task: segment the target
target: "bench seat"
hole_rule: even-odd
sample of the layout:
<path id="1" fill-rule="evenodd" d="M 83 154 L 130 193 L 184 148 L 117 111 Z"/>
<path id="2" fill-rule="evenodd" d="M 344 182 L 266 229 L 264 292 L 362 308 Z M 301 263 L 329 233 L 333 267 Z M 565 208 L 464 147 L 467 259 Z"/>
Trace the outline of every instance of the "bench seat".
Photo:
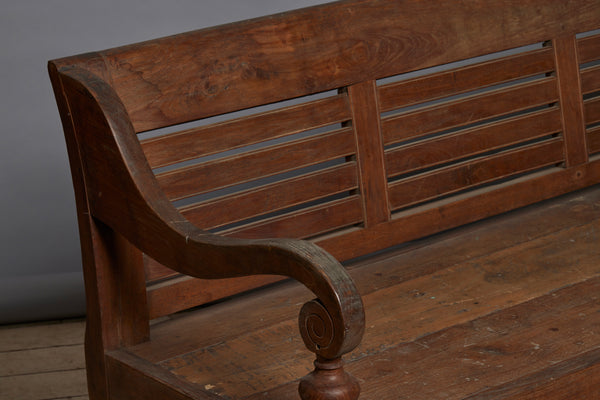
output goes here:
<path id="1" fill-rule="evenodd" d="M 346 369 L 361 382 L 361 399 L 547 399 L 551 393 L 558 399 L 584 399 L 576 393 L 600 393 L 600 185 L 423 239 L 349 263 L 350 274 L 357 283 L 367 311 L 366 329 L 362 344 L 348 355 Z M 131 385 L 128 365 L 148 364 L 147 368 L 166 381 L 184 381 L 179 386 L 206 390 L 223 399 L 297 399 L 297 379 L 312 371 L 312 361 L 296 332 L 297 321 L 293 318 L 301 305 L 311 298 L 311 293 L 298 283 L 286 282 L 191 312 L 182 312 L 152 325 L 151 341 L 112 353 L 115 392 L 126 391 L 127 387 L 153 387 L 146 384 Z"/>

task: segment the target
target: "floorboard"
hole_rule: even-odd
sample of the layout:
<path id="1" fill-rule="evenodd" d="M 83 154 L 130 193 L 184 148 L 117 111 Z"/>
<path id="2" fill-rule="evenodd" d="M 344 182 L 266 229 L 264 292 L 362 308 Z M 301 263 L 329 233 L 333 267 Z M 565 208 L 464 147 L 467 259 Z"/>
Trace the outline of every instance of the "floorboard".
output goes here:
<path id="1" fill-rule="evenodd" d="M 12 325 L 0 327 L 0 400 L 84 400 L 88 399 L 85 368 L 83 342 L 85 324 L 83 320 L 69 320 L 30 324 Z"/>

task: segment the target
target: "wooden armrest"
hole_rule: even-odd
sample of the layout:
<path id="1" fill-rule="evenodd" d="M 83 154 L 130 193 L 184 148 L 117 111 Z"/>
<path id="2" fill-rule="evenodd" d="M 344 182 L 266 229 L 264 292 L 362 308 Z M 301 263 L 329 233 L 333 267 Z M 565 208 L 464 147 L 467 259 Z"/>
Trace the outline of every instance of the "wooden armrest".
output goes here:
<path id="1" fill-rule="evenodd" d="M 325 251 L 310 242 L 290 239 L 249 240 L 228 238 L 208 233 L 189 223 L 163 194 L 147 162 L 123 104 L 112 88 L 102 79 L 81 68 L 64 67 L 59 70 L 51 63 L 49 67 L 59 74 L 64 95 L 68 102 L 72 126 L 75 131 L 81 156 L 89 209 L 92 215 L 121 234 L 142 251 L 161 263 L 178 272 L 204 279 L 235 277 L 262 274 L 271 274 L 287 276 L 299 281 L 312 291 L 318 298 L 304 305 L 300 314 L 300 328 L 305 345 L 323 359 L 335 359 L 355 348 L 361 340 L 364 329 L 364 312 L 361 298 L 352 280 L 340 263 Z"/>

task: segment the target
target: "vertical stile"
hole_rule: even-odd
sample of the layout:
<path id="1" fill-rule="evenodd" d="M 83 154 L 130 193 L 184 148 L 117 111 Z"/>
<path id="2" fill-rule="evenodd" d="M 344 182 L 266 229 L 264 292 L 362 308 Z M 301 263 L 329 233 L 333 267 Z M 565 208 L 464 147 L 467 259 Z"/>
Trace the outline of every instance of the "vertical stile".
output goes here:
<path id="1" fill-rule="evenodd" d="M 362 199 L 365 228 L 390 220 L 390 214 L 383 148 L 383 141 L 381 133 L 380 112 L 378 101 L 377 89 L 375 81 L 366 81 L 347 87 L 352 111 L 352 121 L 356 141 L 359 182 Z"/>
<path id="2" fill-rule="evenodd" d="M 565 148 L 566 166 L 569 167 L 583 164 L 588 161 L 588 155 L 586 141 L 586 133 L 581 84 L 577 47 L 575 35 L 569 35 L 560 37 L 553 40 L 553 44 L 555 55 L 561 114 L 563 125 L 563 132 L 565 143 Z"/>

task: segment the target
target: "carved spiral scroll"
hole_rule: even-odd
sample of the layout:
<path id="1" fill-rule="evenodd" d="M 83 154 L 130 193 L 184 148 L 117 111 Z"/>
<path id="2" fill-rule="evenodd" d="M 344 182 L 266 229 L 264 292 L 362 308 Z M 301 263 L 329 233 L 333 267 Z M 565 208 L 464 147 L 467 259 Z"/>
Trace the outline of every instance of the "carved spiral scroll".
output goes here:
<path id="1" fill-rule="evenodd" d="M 314 353 L 320 354 L 327 351 L 334 339 L 335 331 L 334 325 L 331 317 L 324 306 L 317 298 L 304 304 L 300 312 L 299 319 L 299 324 L 301 335 L 307 348 Z"/>

